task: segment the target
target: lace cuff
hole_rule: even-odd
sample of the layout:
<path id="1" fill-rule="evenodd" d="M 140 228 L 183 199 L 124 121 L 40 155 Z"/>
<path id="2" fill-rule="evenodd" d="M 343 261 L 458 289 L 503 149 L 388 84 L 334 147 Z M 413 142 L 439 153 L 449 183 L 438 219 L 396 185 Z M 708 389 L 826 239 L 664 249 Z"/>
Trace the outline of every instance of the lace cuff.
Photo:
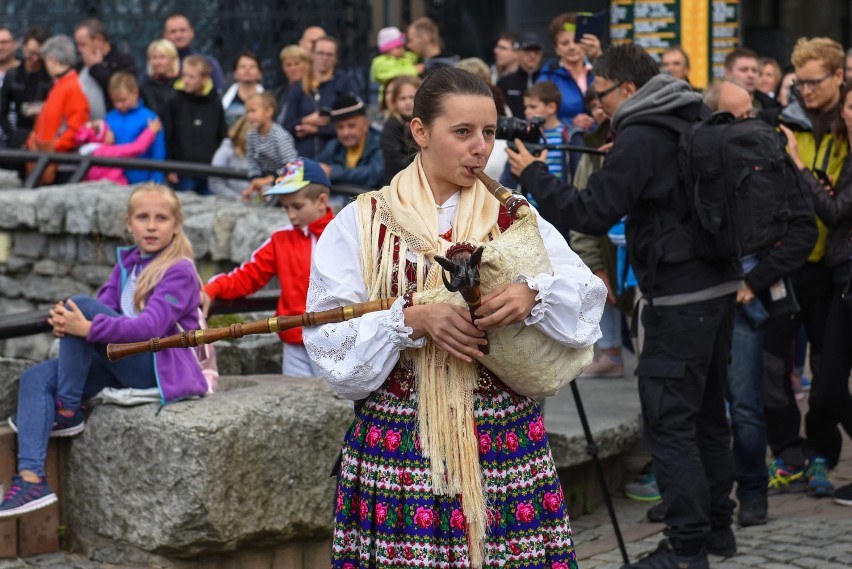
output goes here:
<path id="1" fill-rule="evenodd" d="M 537 291 L 536 302 L 530 314 L 524 321 L 527 326 L 531 326 L 540 322 L 544 317 L 549 307 L 549 298 L 554 280 L 553 276 L 543 273 L 535 277 L 529 277 L 524 275 L 520 275 L 515 278 L 515 282 L 524 283 L 532 290 Z"/>
<path id="2" fill-rule="evenodd" d="M 401 297 L 394 302 L 387 314 L 380 319 L 379 325 L 387 330 L 390 341 L 400 350 L 408 348 L 421 348 L 425 345 L 426 337 L 424 336 L 414 341 L 410 337 L 413 332 L 413 328 L 404 325 L 404 318 L 403 309 L 410 304 L 405 297 Z"/>

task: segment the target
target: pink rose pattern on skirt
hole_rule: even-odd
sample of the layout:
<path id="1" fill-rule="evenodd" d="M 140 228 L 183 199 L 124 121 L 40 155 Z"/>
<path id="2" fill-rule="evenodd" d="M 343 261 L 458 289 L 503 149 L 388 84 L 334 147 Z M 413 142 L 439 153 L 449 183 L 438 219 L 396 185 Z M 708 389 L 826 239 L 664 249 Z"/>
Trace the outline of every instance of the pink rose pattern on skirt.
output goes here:
<path id="1" fill-rule="evenodd" d="M 332 567 L 339 569 L 468 568 L 465 513 L 458 497 L 434 496 L 431 491 L 429 464 L 420 451 L 416 422 L 416 395 L 403 399 L 381 388 L 367 399 L 346 436 L 336 501 Z M 538 404 L 528 398 L 502 393 L 495 396 L 476 395 L 475 408 L 481 465 L 490 504 L 488 511 L 489 534 L 486 552 L 486 566 L 519 569 L 577 569 L 575 554 L 563 493 L 554 467 Z"/>

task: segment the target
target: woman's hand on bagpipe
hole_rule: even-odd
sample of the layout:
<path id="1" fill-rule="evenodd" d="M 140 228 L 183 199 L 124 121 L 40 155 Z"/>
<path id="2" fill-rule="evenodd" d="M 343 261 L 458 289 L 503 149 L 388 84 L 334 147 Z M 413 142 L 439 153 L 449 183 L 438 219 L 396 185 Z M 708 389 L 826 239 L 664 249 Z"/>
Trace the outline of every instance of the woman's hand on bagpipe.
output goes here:
<path id="1" fill-rule="evenodd" d="M 536 303 L 537 291 L 529 288 L 526 283 L 516 283 L 500 287 L 483 296 L 480 308 L 476 310 L 477 319 L 476 326 L 481 330 L 486 331 L 496 329 L 525 320 L 530 314 Z"/>
<path id="2" fill-rule="evenodd" d="M 472 323 L 468 308 L 442 303 L 412 306 L 404 309 L 405 325 L 414 329 L 411 339 L 417 339 L 428 334 L 438 346 L 454 356 L 471 363 L 474 358 L 484 356 L 479 347 L 487 344 L 484 334 Z"/>

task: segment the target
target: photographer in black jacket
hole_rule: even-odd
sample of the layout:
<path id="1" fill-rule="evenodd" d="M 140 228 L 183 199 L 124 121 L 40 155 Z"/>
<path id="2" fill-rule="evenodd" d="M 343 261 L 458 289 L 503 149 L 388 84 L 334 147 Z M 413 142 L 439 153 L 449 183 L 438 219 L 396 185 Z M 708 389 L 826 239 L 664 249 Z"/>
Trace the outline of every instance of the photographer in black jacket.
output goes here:
<path id="1" fill-rule="evenodd" d="M 637 317 L 645 328 L 637 374 L 644 421 L 644 443 L 653 458 L 654 470 L 667 511 L 665 519 L 667 538 L 653 554 L 629 566 L 634 569 L 677 567 L 700 569 L 708 567 L 707 552 L 731 556 L 737 547 L 730 527 L 733 505 L 730 496 L 734 475 L 730 433 L 725 414 L 725 383 L 736 294 L 742 283 L 739 269 L 734 262 L 711 263 L 695 257 L 687 224 L 691 215 L 677 175 L 678 131 L 709 112 L 687 83 L 661 73 L 655 60 L 637 45 L 617 45 L 604 52 L 594 65 L 596 94 L 611 118 L 616 141 L 599 171 L 591 175 L 585 192 L 562 184 L 548 173 L 542 157 L 533 157 L 518 140 L 518 153 L 507 150 L 512 169 L 552 223 L 565 234 L 571 230 L 600 235 L 627 214 L 626 234 L 629 257 L 646 302 Z"/>

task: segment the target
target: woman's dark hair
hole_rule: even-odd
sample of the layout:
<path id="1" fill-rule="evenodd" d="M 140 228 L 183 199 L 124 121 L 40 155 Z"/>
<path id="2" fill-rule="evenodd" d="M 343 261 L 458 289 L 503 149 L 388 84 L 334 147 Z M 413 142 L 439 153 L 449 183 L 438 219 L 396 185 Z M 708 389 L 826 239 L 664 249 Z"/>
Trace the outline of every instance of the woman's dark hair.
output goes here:
<path id="1" fill-rule="evenodd" d="M 414 102 L 413 117 L 417 117 L 426 125 L 430 125 L 443 111 L 445 97 L 451 95 L 469 95 L 486 97 L 493 100 L 493 95 L 489 86 L 481 79 L 472 73 L 458 68 L 440 68 L 429 73 L 416 93 Z"/>
<path id="2" fill-rule="evenodd" d="M 605 50 L 593 65 L 593 73 L 615 83 L 622 82 L 633 82 L 637 89 L 646 84 L 651 78 L 660 73 L 659 66 L 652 56 L 641 47 L 634 44 L 613 45 Z"/>
<path id="3" fill-rule="evenodd" d="M 842 148 L 845 143 L 847 142 L 849 133 L 845 123 L 842 117 L 842 113 L 845 102 L 850 92 L 852 92 L 852 81 L 847 81 L 842 88 L 839 103 L 837 109 L 837 113 L 835 117 L 832 132 L 835 138 L 835 148 Z"/>
<path id="4" fill-rule="evenodd" d="M 234 66 L 233 71 L 236 71 L 239 63 L 240 59 L 245 58 L 249 59 L 255 62 L 259 70 L 262 72 L 263 67 L 260 59 L 254 52 L 248 51 L 242 51 L 238 53 L 234 61 Z"/>
<path id="5" fill-rule="evenodd" d="M 32 27 L 26 31 L 22 43 L 25 44 L 31 40 L 35 40 L 39 45 L 43 45 L 50 37 L 50 33 L 46 29 L 39 27 Z"/>

